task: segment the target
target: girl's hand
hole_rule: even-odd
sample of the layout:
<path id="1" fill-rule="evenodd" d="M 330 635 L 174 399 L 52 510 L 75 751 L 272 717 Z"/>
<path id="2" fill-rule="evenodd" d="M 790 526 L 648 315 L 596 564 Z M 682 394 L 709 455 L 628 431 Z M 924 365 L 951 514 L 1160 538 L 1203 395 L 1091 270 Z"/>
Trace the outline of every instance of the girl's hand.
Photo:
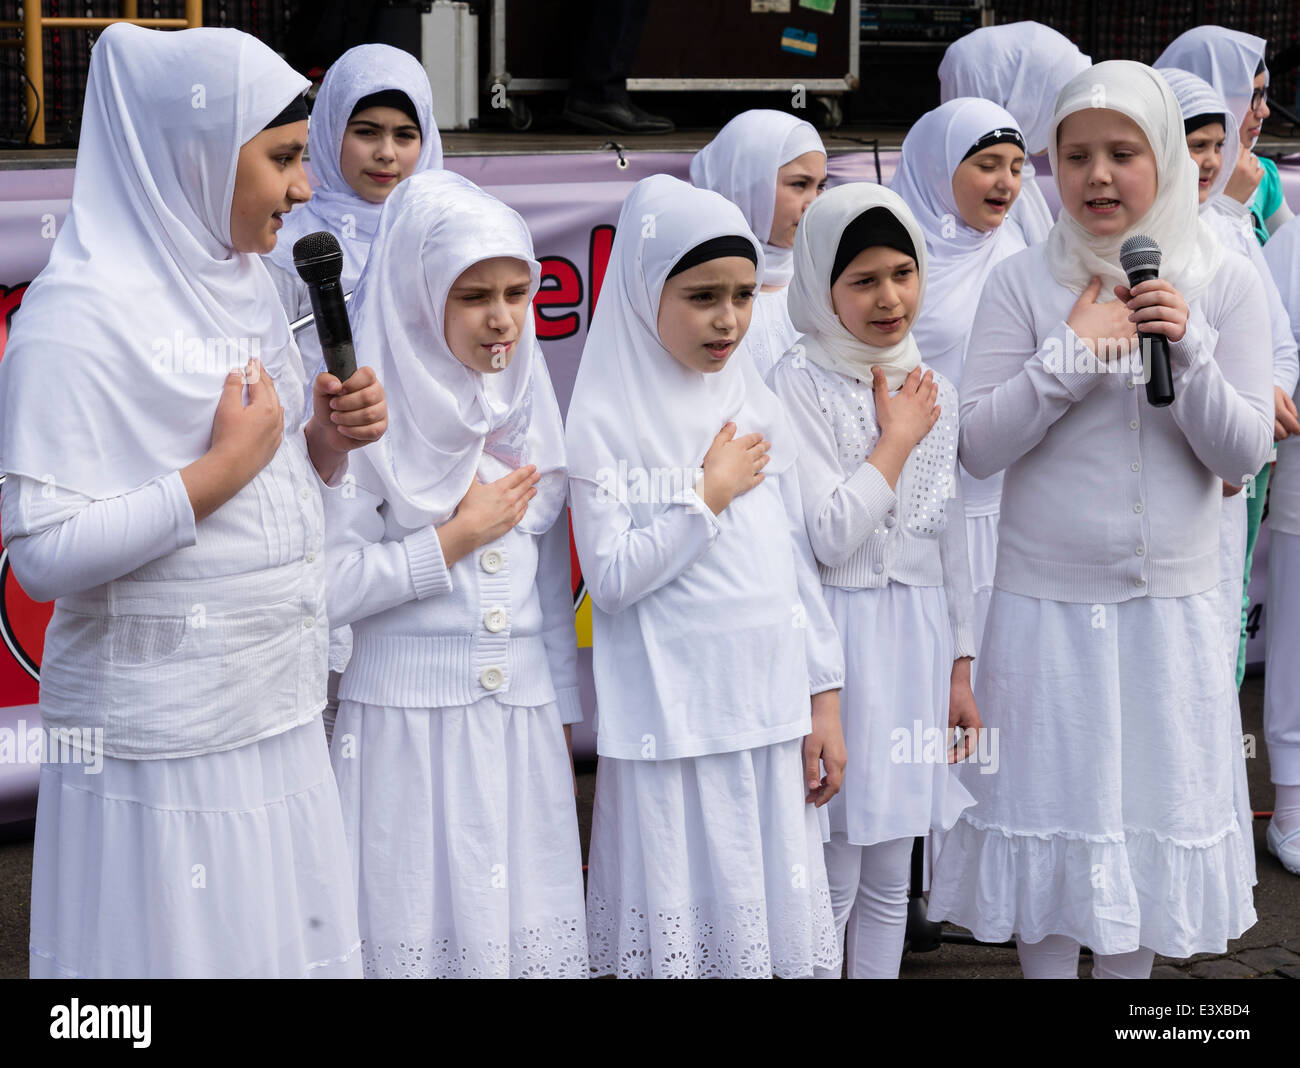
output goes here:
<path id="1" fill-rule="evenodd" d="M 232 370 L 225 381 L 213 421 L 211 453 L 218 455 L 229 466 L 232 479 L 238 482 L 235 492 L 249 481 L 272 459 L 282 440 L 284 429 L 284 414 L 271 378 L 258 360 L 250 359 L 243 371 Z M 250 398 L 246 406 L 243 402 L 243 388 L 246 381 Z"/>
<path id="2" fill-rule="evenodd" d="M 764 478 L 762 471 L 769 461 L 770 442 L 764 440 L 760 433 L 752 433 L 736 438 L 736 425 L 729 421 L 715 437 L 702 463 L 703 475 L 697 488 L 697 494 L 716 515 L 728 506 L 732 500 L 757 486 Z"/>
<path id="3" fill-rule="evenodd" d="M 1292 398 L 1279 386 L 1275 386 L 1275 441 L 1283 440 L 1293 434 L 1300 434 L 1300 420 L 1297 416 L 1297 408 Z"/>
<path id="4" fill-rule="evenodd" d="M 1130 310 L 1122 300 L 1104 303 L 1098 303 L 1102 283 L 1100 277 L 1094 276 L 1076 302 L 1066 320 L 1067 325 L 1093 354 L 1107 360 L 1127 356 L 1131 344 L 1136 342 L 1137 330 L 1130 317 Z"/>
<path id="5" fill-rule="evenodd" d="M 526 465 L 491 483 L 481 483 L 476 477 L 458 507 L 456 516 L 473 536 L 474 548 L 495 540 L 517 525 L 525 516 L 528 504 L 537 492 L 536 487 L 541 477 L 534 465 Z"/>
<path id="6" fill-rule="evenodd" d="M 902 386 L 894 396 L 890 397 L 885 374 L 880 367 L 872 367 L 872 381 L 877 419 L 880 429 L 882 442 L 887 438 L 905 447 L 909 453 L 929 432 L 941 414 L 941 406 L 937 405 L 938 386 L 931 371 L 927 370 L 922 374 L 919 366 L 911 371 Z"/>
<path id="7" fill-rule="evenodd" d="M 982 726 L 971 687 L 970 678 L 971 658 L 962 658 L 954 661 L 950 681 L 949 729 L 961 727 L 964 735 L 949 748 L 948 763 L 955 763 L 964 760 L 975 752 L 979 731 Z"/>
<path id="8" fill-rule="evenodd" d="M 316 377 L 313 387 L 313 421 L 319 428 L 317 441 L 332 452 L 342 453 L 361 447 L 380 438 L 386 430 L 387 416 L 385 393 L 372 367 L 364 366 L 357 369 L 345 384 L 332 374 L 322 373 Z"/>
<path id="9" fill-rule="evenodd" d="M 1132 289 L 1122 285 L 1115 286 L 1115 294 L 1129 311 L 1129 319 L 1134 325 L 1134 329 L 1149 334 L 1163 334 L 1171 342 L 1181 341 L 1184 337 L 1189 316 L 1189 310 L 1185 300 L 1169 281 L 1158 278 L 1141 283 Z"/>
<path id="10" fill-rule="evenodd" d="M 1225 194 L 1242 204 L 1246 204 L 1254 194 L 1263 178 L 1264 171 L 1252 149 L 1242 143 L 1234 169 L 1224 190 Z"/>
<path id="11" fill-rule="evenodd" d="M 812 730 L 804 739 L 802 747 L 805 783 L 807 790 L 805 801 L 819 807 L 825 805 L 841 788 L 847 760 L 847 755 L 840 722 L 839 690 L 832 690 L 812 695 Z M 826 768 L 826 775 L 821 777 L 819 763 Z"/>

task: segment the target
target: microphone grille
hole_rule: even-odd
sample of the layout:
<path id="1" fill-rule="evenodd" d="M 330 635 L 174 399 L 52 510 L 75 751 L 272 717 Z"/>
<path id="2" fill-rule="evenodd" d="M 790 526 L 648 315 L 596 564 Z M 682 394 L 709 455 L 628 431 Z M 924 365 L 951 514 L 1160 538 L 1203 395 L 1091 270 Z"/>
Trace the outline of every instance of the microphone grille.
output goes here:
<path id="1" fill-rule="evenodd" d="M 343 261 L 342 251 L 336 238 L 328 231 L 319 231 L 305 235 L 296 241 L 293 248 L 293 256 L 295 267 L 303 281 L 309 284 L 319 284 L 338 279 L 342 273 Z"/>
<path id="2" fill-rule="evenodd" d="M 1123 242 L 1119 255 L 1121 267 L 1129 274 L 1138 269 L 1147 269 L 1158 270 L 1161 262 L 1161 250 L 1155 240 L 1146 235 L 1138 234 L 1130 237 Z"/>

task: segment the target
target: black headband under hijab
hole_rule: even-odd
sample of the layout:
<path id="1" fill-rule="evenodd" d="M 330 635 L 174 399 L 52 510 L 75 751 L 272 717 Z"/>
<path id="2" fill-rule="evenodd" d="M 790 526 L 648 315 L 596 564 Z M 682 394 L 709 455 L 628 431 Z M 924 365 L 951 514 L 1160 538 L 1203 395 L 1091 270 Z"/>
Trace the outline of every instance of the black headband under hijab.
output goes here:
<path id="1" fill-rule="evenodd" d="M 892 248 L 916 259 L 916 251 L 912 240 L 906 229 L 892 211 L 882 206 L 875 206 L 868 209 L 851 222 L 843 231 L 837 248 L 830 281 L 832 286 L 853 260 L 865 249 L 882 246 Z"/>
<path id="2" fill-rule="evenodd" d="M 1203 113 L 1184 120 L 1185 136 L 1189 135 L 1198 129 L 1216 123 L 1222 124 L 1227 129 L 1226 117 L 1224 113 Z"/>
<path id="3" fill-rule="evenodd" d="M 1257 76 L 1266 72 L 1266 66 L 1265 62 L 1262 58 L 1258 63 L 1254 76 Z"/>
<path id="4" fill-rule="evenodd" d="M 962 161 L 996 144 L 1007 143 L 1017 146 L 1023 153 L 1027 154 L 1023 138 L 1019 132 L 1013 128 L 999 128 L 985 134 L 970 147 L 962 158 Z"/>
<path id="5" fill-rule="evenodd" d="M 706 241 L 689 250 L 678 259 L 667 275 L 665 281 L 691 268 L 708 261 L 721 258 L 738 256 L 746 258 L 757 264 L 757 253 L 753 244 L 749 239 L 736 235 L 728 235 Z"/>
<path id="6" fill-rule="evenodd" d="M 268 129 L 308 119 L 309 115 L 305 97 L 301 94 L 293 99 L 277 116 L 267 123 L 264 129 Z"/>
<path id="7" fill-rule="evenodd" d="M 388 107 L 396 109 L 407 115 L 416 126 L 420 128 L 420 124 L 414 104 L 406 93 L 397 89 L 386 89 L 367 95 L 359 99 L 349 115 L 349 122 L 361 111 L 373 107 Z M 421 135 L 425 135 L 421 126 Z"/>

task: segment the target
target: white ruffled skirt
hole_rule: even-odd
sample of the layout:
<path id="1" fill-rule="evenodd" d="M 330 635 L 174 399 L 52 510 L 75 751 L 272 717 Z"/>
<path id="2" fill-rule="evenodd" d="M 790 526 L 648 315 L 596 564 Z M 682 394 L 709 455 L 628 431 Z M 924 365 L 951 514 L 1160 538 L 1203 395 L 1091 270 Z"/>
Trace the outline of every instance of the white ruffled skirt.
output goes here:
<path id="1" fill-rule="evenodd" d="M 1252 870 L 1235 806 L 1234 764 L 1240 753 L 1227 697 L 1221 599 L 1217 590 L 1181 598 L 1139 598 L 1118 604 L 1097 606 L 1032 599 L 995 590 L 983 644 L 985 662 L 976 694 L 985 728 L 999 730 L 1000 769 L 993 775 L 965 766 L 961 777 L 976 800 L 947 835 L 936 865 L 927 915 L 965 925 L 982 941 L 1039 941 L 1050 934 L 1067 935 L 1103 954 L 1121 954 L 1145 947 L 1172 958 L 1217 951 L 1256 922 L 1251 893 Z"/>
<path id="2" fill-rule="evenodd" d="M 41 772 L 33 864 L 29 974 L 34 978 L 361 978 L 355 905 L 337 793 L 319 719 L 278 734 L 230 751 L 176 759 L 140 760 L 105 758 L 98 774 L 88 765 L 46 763 Z"/>
<path id="3" fill-rule="evenodd" d="M 342 700 L 333 735 L 332 752 L 355 882 L 365 975 L 370 978 L 584 978 L 588 975 L 581 854 L 572 776 L 558 706 L 515 707 L 487 696 L 471 706 L 427 709 L 377 706 Z"/>
<path id="4" fill-rule="evenodd" d="M 631 978 L 811 978 L 814 967 L 839 969 L 841 960 L 828 889 L 817 809 L 804 802 L 801 738 L 754 749 L 664 761 L 599 759 L 590 855 L 587 911 L 592 973 Z"/>

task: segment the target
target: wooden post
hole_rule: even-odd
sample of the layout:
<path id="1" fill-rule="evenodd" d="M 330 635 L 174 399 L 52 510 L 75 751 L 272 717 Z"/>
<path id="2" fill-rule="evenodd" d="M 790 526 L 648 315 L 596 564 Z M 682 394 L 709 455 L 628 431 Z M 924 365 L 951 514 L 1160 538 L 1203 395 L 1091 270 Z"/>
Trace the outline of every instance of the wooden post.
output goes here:
<path id="1" fill-rule="evenodd" d="M 28 138 L 30 144 L 45 145 L 45 122 L 43 72 L 42 9 L 41 0 L 24 0 L 24 38 L 25 66 L 28 82 L 25 89 L 26 99 L 27 119 L 30 130 Z"/>

